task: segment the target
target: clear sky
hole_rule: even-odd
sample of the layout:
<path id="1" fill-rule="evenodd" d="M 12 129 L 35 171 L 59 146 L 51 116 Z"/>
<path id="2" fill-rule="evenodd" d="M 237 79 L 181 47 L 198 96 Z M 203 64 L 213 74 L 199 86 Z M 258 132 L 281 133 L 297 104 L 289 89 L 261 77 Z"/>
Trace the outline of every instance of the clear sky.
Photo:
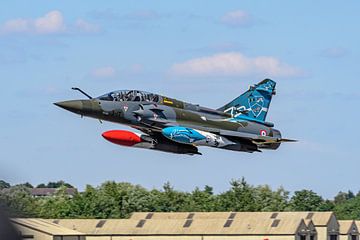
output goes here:
<path id="1" fill-rule="evenodd" d="M 69 1 L 14 1 L 2 2 L 0 10 L 0 74 L 2 94 L 0 148 L 0 178 L 15 183 L 28 181 L 34 184 L 62 179 L 84 189 L 85 184 L 97 185 L 107 180 L 124 181 L 159 188 L 168 180 L 179 190 L 191 190 L 196 186 L 211 185 L 217 193 L 226 190 L 231 179 L 244 177 L 252 184 L 268 184 L 274 188 L 282 186 L 289 190 L 312 189 L 326 197 L 331 197 L 341 190 L 360 190 L 358 182 L 359 165 L 358 146 L 359 125 L 360 27 L 360 1 L 241 1 L 237 0 L 219 1 Z M 277 93 L 272 102 L 267 120 L 273 122 L 285 137 L 299 139 L 298 143 L 284 144 L 276 151 L 249 154 L 201 147 L 202 156 L 185 156 L 117 146 L 104 140 L 100 134 L 107 130 L 128 128 L 123 126 L 80 117 L 56 107 L 52 103 L 57 101 L 83 98 L 79 93 L 69 90 L 75 85 L 95 96 L 117 89 L 139 89 L 158 93 L 205 106 L 217 108 L 242 93 L 252 84 L 269 77 L 277 82 Z"/>

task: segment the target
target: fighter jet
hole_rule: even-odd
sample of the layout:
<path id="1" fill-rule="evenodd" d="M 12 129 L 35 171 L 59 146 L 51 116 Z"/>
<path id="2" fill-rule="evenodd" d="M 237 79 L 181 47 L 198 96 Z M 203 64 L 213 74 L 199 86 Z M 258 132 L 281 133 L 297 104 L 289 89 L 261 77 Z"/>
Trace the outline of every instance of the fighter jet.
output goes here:
<path id="1" fill-rule="evenodd" d="M 201 154 L 198 150 L 199 145 L 235 151 L 248 152 L 259 152 L 263 149 L 276 150 L 282 142 L 292 142 L 296 140 L 282 138 L 279 130 L 274 129 L 274 123 L 265 121 L 272 97 L 275 93 L 276 82 L 270 79 L 266 79 L 252 86 L 244 93 L 218 109 L 213 109 L 175 99 L 157 94 L 136 90 L 125 90 L 113 91 L 94 98 L 78 88 L 72 88 L 85 95 L 89 99 L 57 102 L 53 104 L 77 114 L 101 120 L 124 124 L 140 131 L 136 132 L 124 130 L 112 130 L 101 133 L 104 138 L 113 143 L 124 146 L 156 150 L 173 153 L 194 155 Z"/>

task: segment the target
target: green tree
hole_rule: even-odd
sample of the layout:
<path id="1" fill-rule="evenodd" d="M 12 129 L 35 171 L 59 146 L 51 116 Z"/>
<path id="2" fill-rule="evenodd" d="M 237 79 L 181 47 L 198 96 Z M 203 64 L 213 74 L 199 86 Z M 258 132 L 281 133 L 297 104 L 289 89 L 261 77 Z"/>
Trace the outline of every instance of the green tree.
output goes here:
<path id="1" fill-rule="evenodd" d="M 296 211 L 316 211 L 320 210 L 324 202 L 323 198 L 311 190 L 302 190 L 300 191 L 295 191 L 295 193 L 292 198 L 291 197 L 290 204 L 291 210 Z"/>
<path id="2" fill-rule="evenodd" d="M 23 186 L 27 188 L 33 188 L 33 185 L 28 182 L 24 182 L 26 183 L 17 184 L 16 186 Z"/>
<path id="3" fill-rule="evenodd" d="M 334 203 L 337 204 L 341 204 L 352 198 L 356 197 L 355 196 L 353 192 L 349 190 L 348 192 L 344 192 L 340 191 L 334 198 Z"/>
<path id="4" fill-rule="evenodd" d="M 257 205 L 255 200 L 256 198 L 256 194 L 254 188 L 246 182 L 244 178 L 240 180 L 232 180 L 230 183 L 231 185 L 231 189 L 219 195 L 218 198 L 216 210 L 221 211 L 258 211 L 259 207 Z"/>
<path id="5" fill-rule="evenodd" d="M 13 186 L 13 187 L 1 189 L 0 192 L 0 203 L 3 207 L 7 209 L 12 217 L 36 217 L 38 213 L 38 209 L 37 201 L 31 195 L 29 188 L 22 186 Z"/>
<path id="6" fill-rule="evenodd" d="M 318 211 L 333 211 L 335 207 L 335 205 L 333 201 L 329 200 L 325 200 L 318 208 Z"/>
<path id="7" fill-rule="evenodd" d="M 12 186 L 7 182 L 3 180 L 0 180 L 0 189 L 9 188 Z"/>
<path id="8" fill-rule="evenodd" d="M 127 194 L 127 190 L 132 185 L 129 183 L 116 183 L 112 181 L 104 182 L 99 189 L 98 196 L 96 204 L 97 208 L 101 210 L 100 216 L 107 218 L 116 218 L 124 217 L 124 214 L 122 214 L 123 204 L 123 197 Z"/>
<path id="9" fill-rule="evenodd" d="M 338 219 L 353 219 L 360 220 L 360 196 L 355 196 L 357 197 L 354 197 L 335 205 L 334 210 L 335 213 Z"/>
<path id="10" fill-rule="evenodd" d="M 127 194 L 123 196 L 122 201 L 121 216 L 126 218 L 130 216 L 132 212 L 144 212 L 151 211 L 153 210 L 152 205 L 151 205 L 153 201 L 152 197 L 153 197 L 148 190 L 144 188 L 139 185 L 135 185 L 128 189 Z"/>
<path id="11" fill-rule="evenodd" d="M 154 209 L 156 211 L 172 212 L 181 211 L 186 211 L 191 208 L 190 207 L 190 194 L 188 193 L 174 190 L 174 189 L 169 182 L 166 182 L 163 187 L 163 191 L 160 191 L 155 189 L 151 191 L 152 199 L 153 197 Z"/>
<path id="12" fill-rule="evenodd" d="M 284 211 L 288 206 L 288 204 L 289 192 L 287 191 L 282 187 L 273 192 L 269 185 L 261 185 L 259 186 L 258 186 L 254 189 L 256 198 L 255 198 L 257 209 L 259 209 L 259 211 Z"/>
<path id="13" fill-rule="evenodd" d="M 74 195 L 72 199 L 71 198 L 72 203 L 71 208 L 72 206 L 72 212 L 70 216 L 68 217 L 77 217 L 91 218 L 95 218 L 104 217 L 99 215 L 100 210 L 99 210 L 97 205 L 100 203 L 98 190 L 90 185 L 87 185 L 85 189 L 82 193 L 78 193 Z"/>
<path id="14" fill-rule="evenodd" d="M 49 182 L 46 184 L 42 183 L 38 185 L 37 184 L 37 188 L 58 188 L 62 186 L 66 186 L 68 188 L 73 188 L 73 186 L 71 184 L 67 183 L 62 180 L 60 180 L 56 182 Z"/>
<path id="15" fill-rule="evenodd" d="M 39 211 L 39 216 L 46 218 L 66 218 L 72 215 L 72 197 L 67 194 L 66 191 L 67 187 L 66 186 L 63 186 L 59 187 L 55 194 L 56 195 L 39 198 L 38 201 L 40 206 Z"/>
<path id="16" fill-rule="evenodd" d="M 296 191 L 289 201 L 289 191 L 281 187 L 274 191 L 267 185 L 260 185 L 255 187 L 249 184 L 243 178 L 238 180 L 232 180 L 230 189 L 220 194 L 214 194 L 211 186 L 205 186 L 203 190 L 197 187 L 191 192 L 183 192 L 174 189 L 169 182 L 165 183 L 162 190 L 155 189 L 149 190 L 141 186 L 123 182 L 118 183 L 111 181 L 105 182 L 98 187 L 87 186 L 83 192 L 78 192 L 73 196 L 69 196 L 66 192 L 67 186 L 71 186 L 62 181 L 48 183 L 43 187 L 58 187 L 55 195 L 33 198 L 30 192 L 32 185 L 28 183 L 12 186 L 4 181 L 0 181 L 0 205 L 7 208 L 13 217 L 75 218 L 128 218 L 132 212 L 141 211 L 162 211 L 166 212 L 193 211 L 298 211 L 334 211 L 339 219 L 360 219 L 360 194 L 354 195 L 352 191 L 338 193 L 333 200 L 326 200 L 311 190 Z"/>
<path id="17" fill-rule="evenodd" d="M 197 212 L 208 211 L 214 211 L 215 209 L 216 202 L 216 198 L 213 194 L 213 192 L 212 187 L 208 186 L 205 186 L 204 190 L 201 190 L 197 187 L 193 190 L 189 196 L 189 207 L 188 211 L 193 211 L 191 212 L 199 211 Z"/>
<path id="18" fill-rule="evenodd" d="M 124 218 L 129 217 L 132 212 L 137 211 L 152 211 L 153 209 L 151 204 L 154 202 L 151 198 L 150 192 L 144 188 L 138 185 L 133 185 L 129 183 L 117 183 L 111 181 L 103 183 L 99 188 L 93 188 L 92 186 L 88 185 L 83 193 L 77 194 L 72 200 L 72 206 L 74 213 L 75 213 L 84 217 L 107 218 Z"/>
<path id="19" fill-rule="evenodd" d="M 209 195 L 213 195 L 213 187 L 206 185 L 205 184 L 204 191 L 205 192 L 209 194 Z"/>

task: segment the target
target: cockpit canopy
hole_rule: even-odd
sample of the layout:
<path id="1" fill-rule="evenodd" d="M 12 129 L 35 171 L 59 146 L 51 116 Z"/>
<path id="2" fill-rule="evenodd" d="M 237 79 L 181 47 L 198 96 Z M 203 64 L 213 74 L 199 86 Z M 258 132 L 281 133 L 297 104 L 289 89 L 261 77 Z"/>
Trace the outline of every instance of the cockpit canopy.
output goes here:
<path id="1" fill-rule="evenodd" d="M 140 101 L 154 102 L 158 102 L 160 99 L 159 95 L 143 91 L 133 90 L 121 90 L 117 91 L 114 91 L 103 95 L 97 98 L 100 100 L 109 101 L 135 101 L 142 102 Z"/>

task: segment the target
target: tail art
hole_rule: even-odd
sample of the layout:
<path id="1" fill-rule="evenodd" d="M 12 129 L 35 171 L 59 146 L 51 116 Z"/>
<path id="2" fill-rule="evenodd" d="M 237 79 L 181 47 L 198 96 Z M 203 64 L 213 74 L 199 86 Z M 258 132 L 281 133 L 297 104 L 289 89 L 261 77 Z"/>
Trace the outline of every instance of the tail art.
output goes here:
<path id="1" fill-rule="evenodd" d="M 265 122 L 266 117 L 272 97 L 272 95 L 275 95 L 275 88 L 276 82 L 270 79 L 266 79 L 255 85 L 250 87 L 250 89 L 224 106 L 218 109 L 218 110 L 226 112 L 231 114 L 233 118 L 237 118 L 242 119 L 251 120 L 259 122 Z"/>

